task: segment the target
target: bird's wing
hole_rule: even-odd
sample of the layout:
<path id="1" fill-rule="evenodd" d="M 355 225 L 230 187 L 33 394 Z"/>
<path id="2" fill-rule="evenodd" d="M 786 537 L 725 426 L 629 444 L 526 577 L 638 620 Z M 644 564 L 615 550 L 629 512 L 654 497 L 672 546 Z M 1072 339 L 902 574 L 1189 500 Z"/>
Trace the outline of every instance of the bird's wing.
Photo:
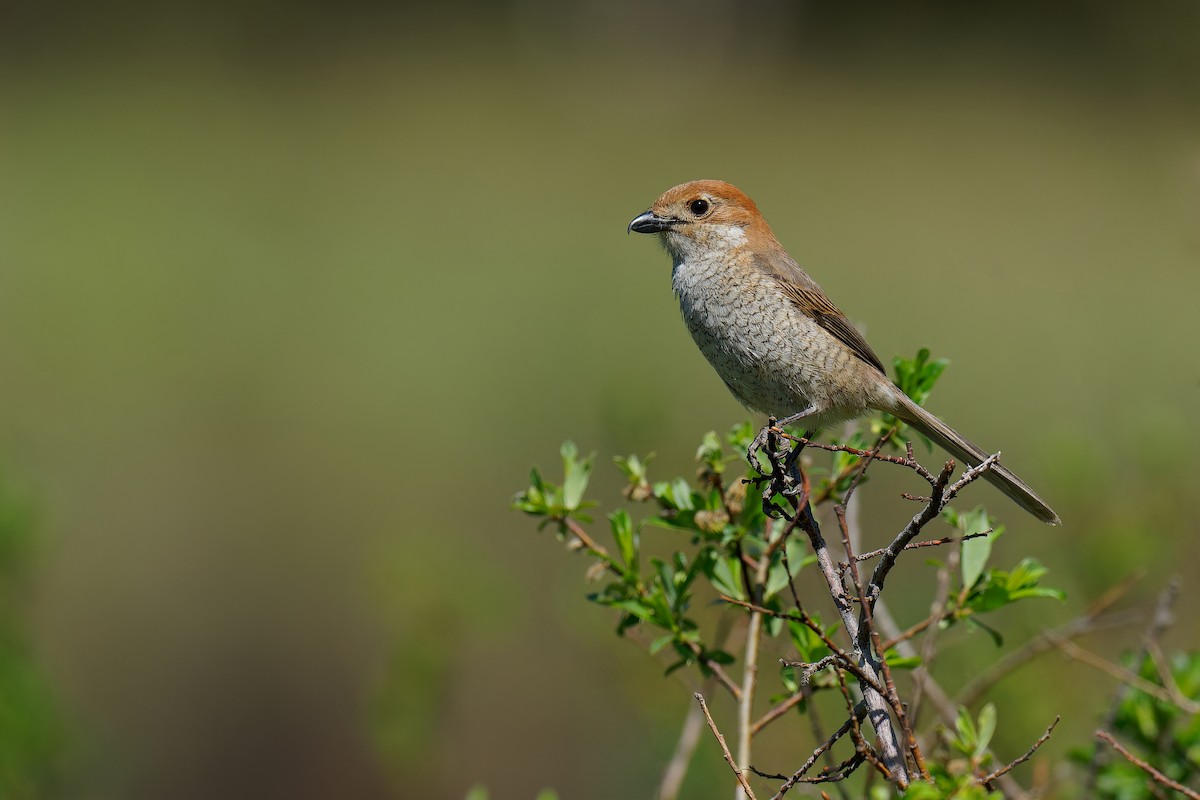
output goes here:
<path id="1" fill-rule="evenodd" d="M 775 277 L 785 296 L 803 313 L 813 319 L 823 328 L 848 347 L 859 358 L 886 376 L 886 371 L 882 363 L 860 332 L 828 298 L 817 284 L 787 254 L 780 253 L 773 257 L 760 259 L 767 271 Z"/>

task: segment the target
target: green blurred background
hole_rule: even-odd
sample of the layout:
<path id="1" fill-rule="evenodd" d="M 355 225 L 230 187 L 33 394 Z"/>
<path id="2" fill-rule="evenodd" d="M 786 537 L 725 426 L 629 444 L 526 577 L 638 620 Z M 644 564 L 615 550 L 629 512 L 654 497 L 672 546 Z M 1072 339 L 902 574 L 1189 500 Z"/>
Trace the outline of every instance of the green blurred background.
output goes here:
<path id="1" fill-rule="evenodd" d="M 929 406 L 985 446 L 996 447 L 1064 516 L 1062 529 L 1043 529 L 982 487 L 967 498 L 1005 515 L 1000 561 L 1035 554 L 1071 599 L 1001 620 L 1010 636 L 1073 616 L 1103 589 L 1138 568 L 1148 574 L 1129 603 L 1150 598 L 1180 564 L 1195 563 L 1200 392 L 1200 5 L 1189 1 L 860 5 L 775 0 L 454 2 L 438 5 L 274 1 L 98 5 L 67 1 L 0 11 L 0 464 L 39 538 L 13 562 L 7 625 L 40 678 L 4 690 L 50 696 L 28 724 L 62 728 L 7 773 L 26 796 L 98 798 L 460 797 L 477 782 L 502 798 L 525 798 L 550 785 L 571 800 L 651 796 L 690 698 L 686 685 L 611 634 L 613 620 L 583 600 L 582 562 L 505 507 L 535 462 L 552 472 L 564 437 L 599 453 L 597 493 L 616 497 L 612 454 L 658 451 L 657 475 L 688 474 L 699 435 L 745 418 L 690 342 L 670 293 L 667 258 L 650 239 L 625 236 L 625 224 L 670 185 L 701 176 L 731 180 L 755 198 L 787 248 L 866 331 L 883 360 L 925 346 L 954 361 Z M 1051 656 L 998 687 L 1003 752 L 1020 753 L 1056 712 L 1066 716 L 1057 751 L 1091 732 L 1112 683 Z M 882 479 L 867 498 L 868 538 L 883 539 L 903 511 Z M 764 764 L 786 770 L 808 739 L 800 721 L 763 741 Z M 729 777 L 705 741 L 686 792 L 720 797 Z M 958 686 L 994 652 L 961 638 L 945 658 L 946 683 Z M 1138 635 L 1130 629 L 1088 642 L 1111 655 Z M 894 609 L 910 621 L 929 607 L 924 594 Z M 1194 642 L 1194 619 L 1173 631 L 1174 647 Z M 1195 609 L 1200 586 L 1189 580 L 1182 601 Z"/>

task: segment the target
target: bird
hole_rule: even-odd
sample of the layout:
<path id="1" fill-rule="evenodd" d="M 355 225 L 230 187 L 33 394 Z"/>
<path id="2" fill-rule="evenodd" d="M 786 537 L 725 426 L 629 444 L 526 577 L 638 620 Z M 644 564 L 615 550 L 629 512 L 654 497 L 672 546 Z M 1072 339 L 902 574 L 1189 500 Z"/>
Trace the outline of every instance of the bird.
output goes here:
<path id="1" fill-rule="evenodd" d="M 989 454 L 911 399 L 887 377 L 884 366 L 858 329 L 784 249 L 753 201 L 737 187 L 720 180 L 695 180 L 672 187 L 629 223 L 627 232 L 657 235 L 672 260 L 672 283 L 685 322 L 696 344 L 737 400 L 748 409 L 778 419 L 778 426 L 801 424 L 813 431 L 881 410 L 902 420 L 966 465 L 979 465 Z M 983 476 L 1020 507 L 1047 524 L 1060 525 L 1060 517 L 1025 482 L 1004 466 L 994 462 Z M 765 440 L 765 427 L 747 455 L 754 464 L 754 450 Z"/>

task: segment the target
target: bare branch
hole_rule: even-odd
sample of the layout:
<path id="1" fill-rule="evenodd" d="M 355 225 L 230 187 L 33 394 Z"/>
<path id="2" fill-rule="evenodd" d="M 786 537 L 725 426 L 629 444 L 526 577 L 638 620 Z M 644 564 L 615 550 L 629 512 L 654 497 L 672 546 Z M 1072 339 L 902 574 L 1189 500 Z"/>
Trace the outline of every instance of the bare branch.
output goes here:
<path id="1" fill-rule="evenodd" d="M 939 626 L 930 624 L 921 645 L 920 662 L 913 675 L 913 689 L 910 701 L 911 717 L 915 726 L 919 718 L 924 691 L 932 676 L 932 665 Z M 949 602 L 950 576 L 958 571 L 961 552 L 961 544 L 956 544 L 950 551 L 945 564 L 938 569 L 934 597 L 928 619 L 940 621 L 947 616 L 947 607 Z"/>
<path id="2" fill-rule="evenodd" d="M 1023 755 L 1006 765 L 979 779 L 980 783 L 986 786 L 990 784 L 995 780 L 1011 771 L 1015 767 L 1029 760 L 1032 756 L 1050 737 L 1061 718 L 1060 716 L 1056 716 L 1055 720 L 1050 724 L 1044 733 Z"/>
<path id="3" fill-rule="evenodd" d="M 699 741 L 702 728 L 703 715 L 699 706 L 689 706 L 680 736 L 673 755 L 663 775 L 658 794 L 658 800 L 675 800 L 678 796 L 688 769 L 692 756 Z"/>
<path id="4" fill-rule="evenodd" d="M 1133 765 L 1145 772 L 1155 781 L 1160 784 L 1182 794 L 1191 800 L 1200 800 L 1200 793 L 1173 780 L 1156 769 L 1145 761 L 1135 756 L 1117 741 L 1111 734 L 1103 730 L 1097 730 L 1094 734 L 1096 738 L 1105 741 Z"/>
<path id="5" fill-rule="evenodd" d="M 994 532 L 993 527 L 987 530 L 958 537 L 946 537 L 938 539 L 919 542 L 912 542 L 904 546 L 901 550 L 910 550 L 927 547 L 938 546 L 966 541 L 972 539 L 986 536 Z M 856 561 L 865 561 L 886 554 L 890 548 L 881 548 L 854 556 Z M 930 498 L 923 498 L 924 502 L 928 502 Z"/>
<path id="6" fill-rule="evenodd" d="M 841 727 L 830 736 L 823 744 L 816 748 L 804 763 L 780 788 L 770 800 L 779 800 L 792 788 L 801 781 L 805 774 L 817 761 L 823 754 L 832 748 L 834 744 L 849 732 L 853 726 L 866 717 L 867 709 L 865 703 L 861 702 L 854 707 L 852 714 Z"/>
<path id="7" fill-rule="evenodd" d="M 1110 675 L 1128 686 L 1143 692 L 1167 703 L 1176 705 L 1182 710 L 1190 714 L 1200 713 L 1200 704 L 1181 696 L 1182 704 L 1166 689 L 1144 678 L 1137 674 L 1104 659 L 1050 632 L 1051 641 L 1068 656 L 1094 667 Z"/>
<path id="8" fill-rule="evenodd" d="M 801 611 L 798 616 L 773 610 L 724 595 L 720 595 L 721 599 L 727 602 L 747 608 L 754 612 L 782 619 L 801 622 L 820 637 L 823 643 L 838 659 L 839 663 L 857 679 L 866 683 L 872 688 L 881 693 L 884 691 L 881 685 L 860 667 L 855 656 L 842 650 L 832 641 L 821 627 L 805 612 Z M 781 659 L 781 665 L 802 668 L 808 665 L 804 662 L 792 661 Z"/>
<path id="9" fill-rule="evenodd" d="M 1154 615 L 1143 639 L 1142 647 L 1134 662 L 1140 664 L 1151 646 L 1171 623 L 1171 609 L 1175 601 L 1180 581 L 1178 576 L 1174 576 L 1160 595 Z M 1096 745 L 1092 753 L 1085 782 L 1085 789 L 1090 793 L 1094 791 L 1101 766 L 1106 759 L 1106 751 Z M 1117 717 L 1120 705 L 1129 687 L 1122 682 L 1114 693 L 1100 728 L 1111 728 Z M 1131 585 L 1136 579 L 1136 574 L 1126 579 L 1125 583 Z"/>
<path id="10" fill-rule="evenodd" d="M 953 496 L 951 489 L 946 487 L 954 467 L 954 461 L 946 461 L 945 466 L 933 484 L 932 497 L 923 510 L 917 513 L 886 549 L 873 573 L 867 591 L 872 599 L 881 593 L 887 576 L 895 564 L 899 554 L 909 542 L 919 534 L 923 527 L 938 515 L 944 506 Z M 983 462 L 990 466 L 990 459 Z M 956 486 L 964 482 L 960 479 Z"/>
<path id="11" fill-rule="evenodd" d="M 1138 612 L 1126 612 L 1094 617 L 1090 612 L 1052 631 L 1045 631 L 1032 638 L 1019 648 L 1007 654 L 998 660 L 989 668 L 974 678 L 960 691 L 955 699 L 957 705 L 972 706 L 994 685 L 1025 663 L 1055 647 L 1056 640 L 1071 640 L 1094 632 L 1130 624 L 1140 619 L 1142 615 Z"/>
<path id="12" fill-rule="evenodd" d="M 721 747 L 725 759 L 734 773 L 740 786 L 750 800 L 757 800 L 743 772 L 735 762 L 729 750 L 724 737 L 717 727 L 709 711 L 703 695 L 697 691 L 694 696 L 698 702 L 710 729 Z"/>
<path id="13" fill-rule="evenodd" d="M 808 536 L 820 569 L 826 580 L 830 595 L 841 618 L 846 634 L 854 646 L 853 656 L 864 673 L 872 680 L 872 684 L 862 683 L 863 698 L 868 707 L 868 715 L 878 738 L 886 771 L 903 787 L 908 784 L 908 776 L 889 715 L 890 704 L 882 692 L 875 688 L 880 685 L 879 665 L 869 647 L 862 648 L 859 633 L 859 622 L 847 597 L 819 526 L 811 512 L 811 506 L 806 505 L 795 510 L 801 528 Z"/>

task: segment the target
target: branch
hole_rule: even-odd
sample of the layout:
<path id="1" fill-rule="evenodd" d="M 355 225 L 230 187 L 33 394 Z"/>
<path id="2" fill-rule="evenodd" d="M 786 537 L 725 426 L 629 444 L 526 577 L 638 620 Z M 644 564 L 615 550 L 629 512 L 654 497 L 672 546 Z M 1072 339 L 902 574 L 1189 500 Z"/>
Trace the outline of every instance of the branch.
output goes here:
<path id="1" fill-rule="evenodd" d="M 758 665 L 758 657 L 763 615 L 752 612 L 747 633 L 744 662 L 742 691 L 739 699 L 737 719 L 739 765 L 745 765 L 749 763 L 751 755 L 751 744 L 753 735 L 752 718 L 752 711 Z"/>
<path id="2" fill-rule="evenodd" d="M 871 577 L 868 589 L 870 599 L 877 597 L 883 589 L 884 581 L 896 562 L 899 554 L 909 542 L 919 534 L 923 527 L 935 518 L 961 485 L 974 470 L 969 470 L 954 486 L 946 488 L 955 463 L 951 460 L 946 462 L 945 466 L 933 484 L 932 495 L 928 504 L 910 520 L 908 524 L 885 550 Z M 982 463 L 989 467 L 994 461 L 994 455 Z"/>
<path id="3" fill-rule="evenodd" d="M 1070 640 L 1097 631 L 1128 624 L 1140 618 L 1140 614 L 1133 612 L 1104 615 L 1105 611 L 1125 596 L 1141 576 L 1135 572 L 1093 602 L 1083 615 L 1052 631 L 1044 631 L 1026 642 L 1022 647 L 1007 654 L 970 682 L 960 691 L 955 699 L 956 705 L 971 706 L 993 686 L 1006 676 L 1028 661 L 1055 646 L 1055 639 Z"/>
<path id="4" fill-rule="evenodd" d="M 910 701 L 911 716 L 914 726 L 918 723 L 925 687 L 932 677 L 932 664 L 935 653 L 935 645 L 939 630 L 939 625 L 930 625 L 921 643 L 920 662 L 913 674 L 913 689 Z M 960 564 L 961 548 L 960 544 L 951 549 L 944 565 L 937 570 L 935 594 L 928 619 L 940 621 L 953 611 L 948 612 L 950 585 L 950 575 L 957 572 Z"/>
<path id="5" fill-rule="evenodd" d="M 853 655 L 858 665 L 872 682 L 861 686 L 869 717 L 878 738 L 886 771 L 902 788 L 908 784 L 908 776 L 889 715 L 890 705 L 884 695 L 874 687 L 881 685 L 878 663 L 869 648 L 860 647 L 858 620 L 842 586 L 837 570 L 809 505 L 801 507 L 794 506 L 801 527 L 808 536 L 820 569 L 826 580 L 831 598 L 841 618 L 846 634 L 854 645 Z"/>
<path id="6" fill-rule="evenodd" d="M 719 743 L 726 761 L 735 775 L 742 789 L 750 800 L 757 800 L 743 772 L 735 762 L 729 750 L 724 737 L 718 729 L 709 711 L 703 695 L 697 691 L 694 696 L 698 702 L 710 729 Z"/>
<path id="7" fill-rule="evenodd" d="M 1110 662 L 1080 647 L 1069 641 L 1056 636 L 1050 631 L 1050 637 L 1053 643 L 1068 656 L 1101 670 L 1125 684 L 1169 704 L 1175 705 L 1188 714 L 1200 714 L 1200 704 L 1181 696 L 1177 698 L 1168 690 L 1150 681 L 1131 671 Z"/>
<path id="8" fill-rule="evenodd" d="M 1149 649 L 1171 622 L 1171 608 L 1175 602 L 1180 581 L 1179 576 L 1174 576 L 1160 595 L 1151 623 L 1143 639 L 1143 645 L 1134 663 L 1141 663 Z M 1097 745 L 1093 750 L 1089 763 L 1085 786 L 1086 791 L 1090 793 L 1094 791 L 1101 766 L 1105 758 L 1105 752 Z M 1100 728 L 1109 728 L 1115 723 L 1121 703 L 1129 687 L 1121 683 L 1114 694 Z M 1126 584 L 1130 584 L 1136 579 L 1132 576 L 1126 579 Z"/>
<path id="9" fill-rule="evenodd" d="M 834 744 L 849 732 L 853 726 L 866 717 L 867 711 L 865 703 L 861 702 L 855 706 L 852 714 L 841 727 L 830 736 L 824 743 L 817 747 L 804 763 L 780 788 L 770 800 L 780 800 L 789 790 L 802 781 L 805 774 L 817 761 L 821 756 L 832 748 Z"/>
<path id="10" fill-rule="evenodd" d="M 1055 720 L 1050 724 L 1044 733 L 1023 755 L 1006 765 L 979 779 L 980 784 L 987 786 L 995 780 L 1011 771 L 1015 767 L 1029 760 L 1032 756 L 1050 737 L 1062 717 L 1056 716 Z"/>
<path id="11" fill-rule="evenodd" d="M 994 532 L 994 527 L 987 530 L 958 537 L 949 537 L 919 542 L 912 542 L 904 546 L 902 550 L 911 550 L 926 547 L 938 546 L 961 542 L 989 535 Z M 857 561 L 862 561 L 883 555 L 888 552 L 890 548 L 882 548 L 859 554 L 853 558 Z M 928 497 L 923 501 L 928 502 Z"/>
<path id="12" fill-rule="evenodd" d="M 857 662 L 855 656 L 841 649 L 831 640 L 823 629 L 806 612 L 800 611 L 799 616 L 773 610 L 724 595 L 720 595 L 721 600 L 744 607 L 754 612 L 782 619 L 801 622 L 820 637 L 823 643 L 837 659 L 842 666 L 859 680 L 865 682 L 872 688 L 881 693 L 884 691 L 881 684 L 864 672 Z M 780 659 L 781 665 L 789 667 L 807 668 L 812 665 L 804 662 Z"/>
<path id="13" fill-rule="evenodd" d="M 699 707 L 689 705 L 680 737 L 675 750 L 663 776 L 657 796 L 658 800 L 675 800 L 678 796 L 696 747 L 699 741 L 702 728 L 701 724 L 703 716 Z"/>
<path id="14" fill-rule="evenodd" d="M 1200 800 L 1200 793 L 1171 779 L 1146 762 L 1135 756 L 1118 742 L 1112 735 L 1103 730 L 1097 730 L 1094 735 L 1109 744 L 1129 762 L 1146 773 L 1156 782 L 1184 795 L 1191 800 Z"/>
<path id="15" fill-rule="evenodd" d="M 879 661 L 879 666 L 886 691 L 884 695 L 890 704 L 907 742 L 909 753 L 918 772 L 924 781 L 930 779 L 922 753 L 911 726 L 904 705 L 900 700 L 873 617 L 871 610 L 871 602 L 868 598 L 854 556 L 854 550 L 844 505 L 839 505 L 834 508 L 842 536 L 850 573 L 860 603 L 858 648 L 869 653 L 873 647 Z M 854 486 L 850 486 L 847 497 L 851 495 Z"/>

